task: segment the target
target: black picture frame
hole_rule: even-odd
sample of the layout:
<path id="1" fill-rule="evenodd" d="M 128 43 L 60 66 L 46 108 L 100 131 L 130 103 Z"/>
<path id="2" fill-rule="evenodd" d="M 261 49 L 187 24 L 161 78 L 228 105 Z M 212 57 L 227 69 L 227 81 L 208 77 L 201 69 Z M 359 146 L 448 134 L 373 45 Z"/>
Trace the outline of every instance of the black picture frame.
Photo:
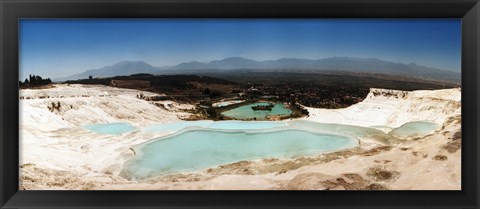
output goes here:
<path id="1" fill-rule="evenodd" d="M 325 0 L 308 1 L 280 0 L 176 0 L 97 0 L 0 0 L 0 47 L 0 83 L 0 202 L 1 208 L 479 208 L 479 129 L 480 37 L 480 3 L 476 0 Z M 19 118 L 18 109 L 18 18 L 163 18 L 166 17 L 205 18 L 462 18 L 462 187 L 462 191 L 19 191 L 18 186 Z"/>

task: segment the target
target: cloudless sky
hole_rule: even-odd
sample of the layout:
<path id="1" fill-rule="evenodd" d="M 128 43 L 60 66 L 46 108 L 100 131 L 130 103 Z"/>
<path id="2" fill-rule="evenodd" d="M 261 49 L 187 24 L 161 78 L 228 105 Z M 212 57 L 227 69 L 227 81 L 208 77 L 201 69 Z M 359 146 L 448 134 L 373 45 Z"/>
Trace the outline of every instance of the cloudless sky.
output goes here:
<path id="1" fill-rule="evenodd" d="M 21 19 L 20 24 L 20 81 L 32 74 L 53 78 L 66 76 L 124 61 L 144 61 L 154 66 L 170 66 L 185 62 L 196 61 L 207 62 L 232 57 L 243 57 L 260 61 L 283 58 L 301 58 L 318 59 L 339 56 L 345 56 L 363 58 L 377 58 L 382 60 L 423 65 L 451 71 L 460 72 L 461 64 L 461 19 L 455 19 L 146 19 Z"/>

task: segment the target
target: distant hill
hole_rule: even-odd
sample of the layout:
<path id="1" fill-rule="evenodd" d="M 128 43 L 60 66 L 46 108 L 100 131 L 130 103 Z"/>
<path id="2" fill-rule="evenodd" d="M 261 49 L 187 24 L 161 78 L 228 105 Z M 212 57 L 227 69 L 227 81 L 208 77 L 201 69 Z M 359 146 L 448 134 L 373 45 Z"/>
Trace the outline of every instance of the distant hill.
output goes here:
<path id="1" fill-rule="evenodd" d="M 107 66 L 97 69 L 88 70 L 82 73 L 73 75 L 67 77 L 57 78 L 53 80 L 58 81 L 75 80 L 82 79 L 86 79 L 90 76 L 94 77 L 111 77 L 119 75 L 129 75 L 141 73 L 145 73 L 154 74 L 158 73 L 159 68 L 153 66 L 142 61 L 123 61 L 116 64 L 109 66 Z"/>
<path id="2" fill-rule="evenodd" d="M 412 63 L 408 64 L 385 61 L 379 59 L 369 58 L 335 57 L 315 60 L 309 59 L 284 58 L 275 60 L 257 61 L 239 57 L 232 57 L 224 59 L 211 61 L 207 63 L 197 62 L 188 62 L 169 67 L 154 67 L 142 61 L 130 62 L 126 61 L 98 69 L 89 70 L 83 73 L 74 75 L 64 78 L 54 79 L 60 81 L 81 79 L 86 78 L 90 75 L 94 77 L 109 77 L 119 75 L 128 75 L 138 73 L 165 74 L 200 74 L 216 72 L 217 73 L 228 73 L 234 70 L 251 70 L 255 72 L 306 72 L 310 73 L 319 72 L 327 72 L 331 73 L 337 71 L 342 73 L 349 72 L 356 73 L 385 74 L 412 77 L 419 79 L 443 81 L 460 84 L 461 80 L 461 74 L 451 71 L 441 70 Z"/>

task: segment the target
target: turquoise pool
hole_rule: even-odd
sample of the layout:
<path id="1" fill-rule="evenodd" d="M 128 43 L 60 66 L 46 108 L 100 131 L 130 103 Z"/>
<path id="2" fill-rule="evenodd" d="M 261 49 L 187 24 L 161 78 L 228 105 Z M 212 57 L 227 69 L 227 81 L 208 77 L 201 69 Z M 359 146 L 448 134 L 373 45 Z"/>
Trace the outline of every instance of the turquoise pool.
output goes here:
<path id="1" fill-rule="evenodd" d="M 222 115 L 233 118 L 238 119 L 266 119 L 267 114 L 268 115 L 283 116 L 288 116 L 292 114 L 292 110 L 285 108 L 283 104 L 276 103 L 272 109 L 270 110 L 253 110 L 251 107 L 259 105 L 267 105 L 270 103 L 266 102 L 257 102 L 259 103 L 255 103 L 241 106 L 224 112 L 222 112 Z"/>
<path id="2" fill-rule="evenodd" d="M 125 163 L 122 175 L 129 178 L 144 179 L 167 174 L 200 170 L 224 164 L 236 162 L 243 160 L 252 160 L 270 157 L 289 158 L 299 156 L 306 156 L 352 148 L 359 145 L 356 137 L 369 137 L 385 144 L 397 143 L 398 139 L 377 129 L 347 125 L 318 123 L 304 120 L 284 121 L 233 121 L 194 121 L 179 122 L 172 126 L 168 125 L 149 126 L 147 131 L 162 131 L 173 127 L 174 133 L 136 146 L 137 155 Z M 196 126 L 188 126 L 194 124 Z"/>
<path id="3" fill-rule="evenodd" d="M 438 124 L 432 122 L 422 121 L 417 121 L 415 122 L 410 122 L 406 123 L 399 127 L 392 130 L 389 134 L 397 137 L 404 138 L 423 136 L 428 134 L 432 132 L 440 127 Z"/>
<path id="4" fill-rule="evenodd" d="M 199 121 L 182 121 L 171 123 L 161 124 L 149 125 L 142 129 L 143 132 L 176 132 L 185 128 L 190 127 L 204 127 L 212 123 L 213 123 L 213 121 L 205 120 L 201 120 Z"/>
<path id="5" fill-rule="evenodd" d="M 245 160 L 250 160 L 268 157 L 291 157 L 309 155 L 355 147 L 359 142 L 355 139 L 347 136 L 330 134 L 318 133 L 302 130 L 296 130 L 292 129 L 288 130 L 254 131 L 237 131 L 198 129 L 188 130 L 144 144 L 138 147 L 139 155 L 127 162 L 123 172 L 126 177 L 138 179 L 143 179 L 159 175 L 187 171 L 192 171 L 199 170 L 214 166 Z"/>
<path id="6" fill-rule="evenodd" d="M 306 120 L 264 121 L 240 121 L 236 120 L 220 121 L 200 120 L 202 121 L 181 121 L 173 123 L 152 125 L 141 128 L 141 132 L 165 132 L 170 135 L 154 139 L 134 147 L 137 155 L 128 160 L 123 166 L 122 175 L 128 178 L 139 179 L 145 179 L 161 175 L 202 170 L 211 167 L 246 160 L 252 160 L 270 157 L 287 158 L 312 155 L 352 148 L 359 145 L 357 138 L 366 137 L 387 145 L 402 142 L 408 137 L 423 135 L 430 133 L 439 128 L 438 124 L 424 121 L 410 122 L 392 130 L 387 134 L 377 129 L 350 125 L 318 123 Z M 129 123 L 115 123 L 87 125 L 83 127 L 96 133 L 116 135 L 131 132 L 138 129 Z"/>
<path id="7" fill-rule="evenodd" d="M 198 127 L 216 129 L 241 130 L 246 129 L 262 129 L 278 127 L 286 126 L 287 124 L 286 122 L 276 121 L 239 121 L 235 120 L 221 121 L 199 120 L 201 121 L 183 121 L 167 124 L 161 124 L 149 125 L 142 129 L 143 132 L 176 132 L 186 128 L 193 127 Z"/>

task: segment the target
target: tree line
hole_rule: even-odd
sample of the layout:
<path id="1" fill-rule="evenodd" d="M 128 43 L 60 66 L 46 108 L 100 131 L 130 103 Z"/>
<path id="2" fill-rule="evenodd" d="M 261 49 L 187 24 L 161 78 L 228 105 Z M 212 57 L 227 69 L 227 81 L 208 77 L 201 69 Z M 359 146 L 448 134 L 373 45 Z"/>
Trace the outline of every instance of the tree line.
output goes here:
<path id="1" fill-rule="evenodd" d="M 38 86 L 47 85 L 53 82 L 51 80 L 50 78 L 43 79 L 41 76 L 37 75 L 29 75 L 29 78 L 27 78 L 22 82 L 23 81 L 19 81 L 19 86 L 22 87 L 31 87 Z"/>

